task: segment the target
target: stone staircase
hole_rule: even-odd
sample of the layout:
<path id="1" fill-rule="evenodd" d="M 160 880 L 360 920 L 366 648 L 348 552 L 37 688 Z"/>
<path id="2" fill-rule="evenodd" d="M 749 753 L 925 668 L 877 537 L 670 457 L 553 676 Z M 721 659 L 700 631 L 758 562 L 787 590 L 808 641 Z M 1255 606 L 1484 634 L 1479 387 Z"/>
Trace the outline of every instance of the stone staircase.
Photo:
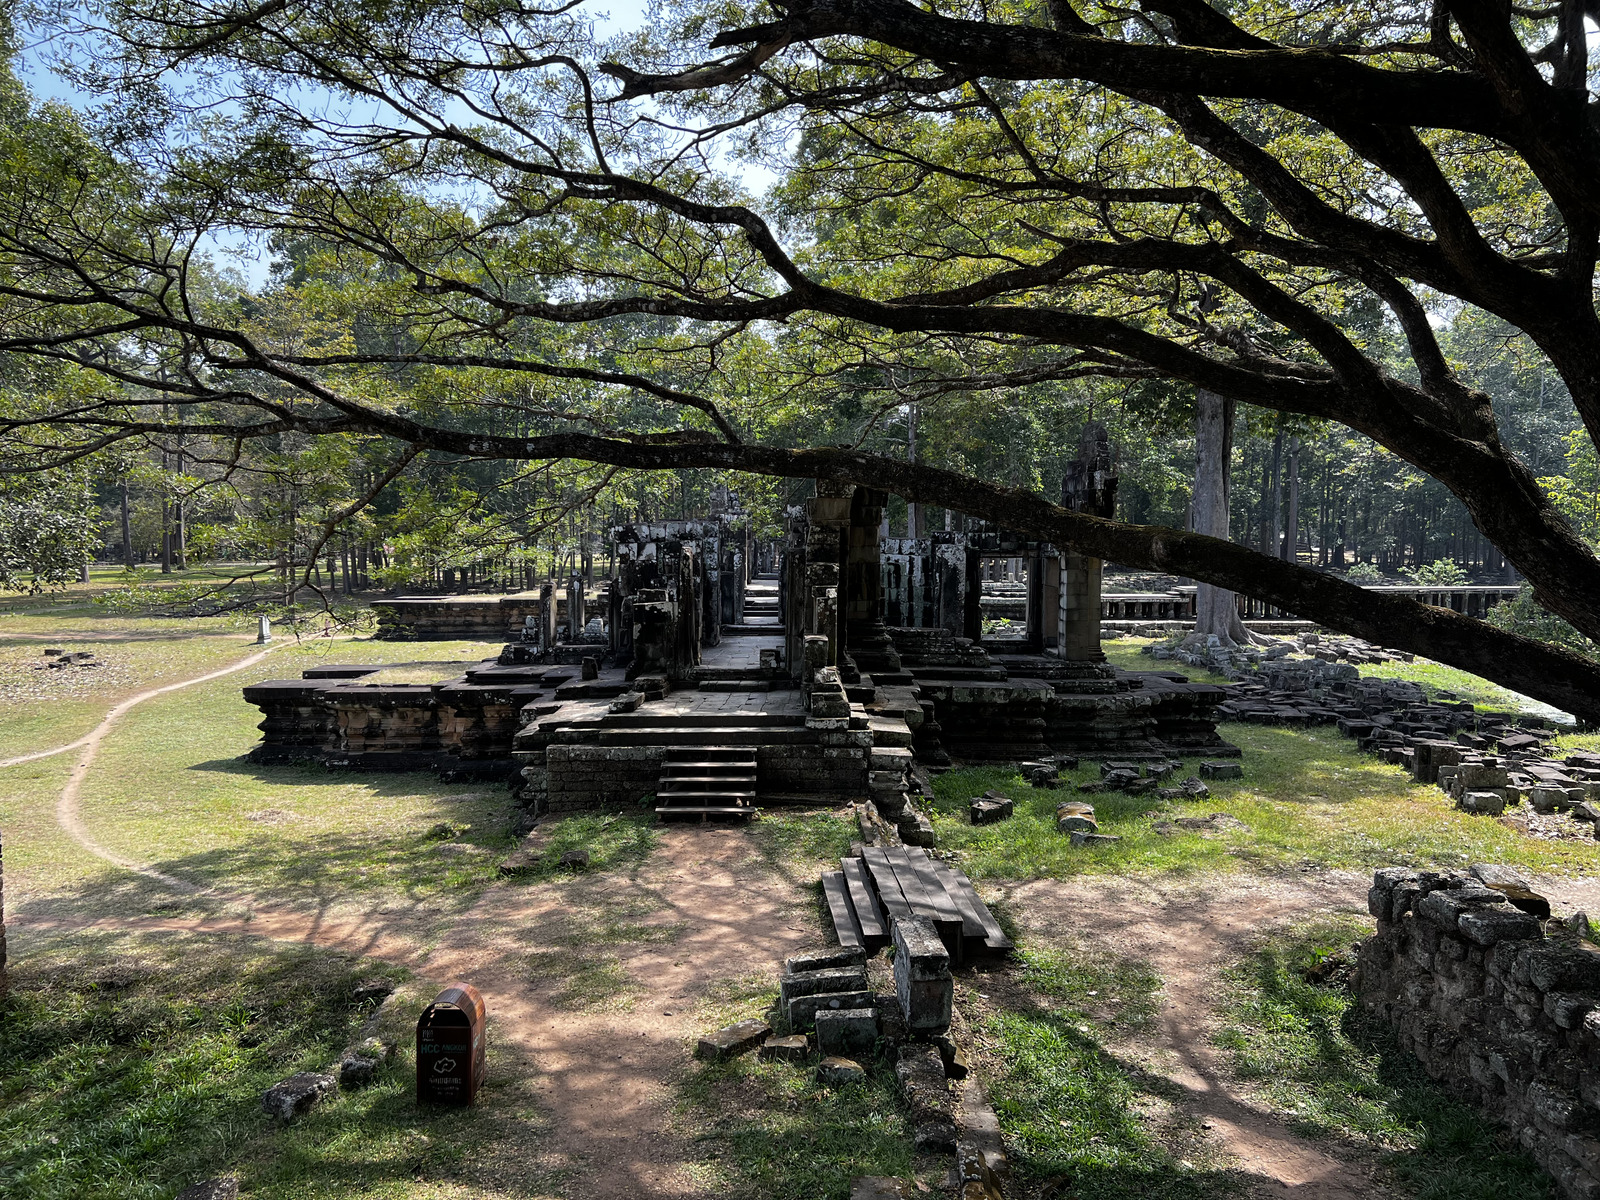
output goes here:
<path id="1" fill-rule="evenodd" d="M 768 580 L 758 576 L 746 586 L 744 607 L 744 625 L 777 627 L 781 624 L 778 587 L 776 578 Z"/>
<path id="2" fill-rule="evenodd" d="M 698 816 L 703 822 L 714 816 L 748 819 L 755 814 L 757 767 L 754 749 L 741 747 L 697 747 L 670 748 L 663 757 L 656 794 L 656 814 L 661 818 Z"/>

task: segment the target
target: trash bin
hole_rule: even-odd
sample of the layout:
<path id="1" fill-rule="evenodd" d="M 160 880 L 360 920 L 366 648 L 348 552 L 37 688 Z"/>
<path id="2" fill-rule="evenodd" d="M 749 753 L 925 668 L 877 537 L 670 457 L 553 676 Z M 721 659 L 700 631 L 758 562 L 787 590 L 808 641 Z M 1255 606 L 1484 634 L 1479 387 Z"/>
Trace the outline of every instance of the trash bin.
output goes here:
<path id="1" fill-rule="evenodd" d="M 416 1052 L 418 1102 L 425 1103 L 471 1105 L 484 1080 L 486 1045 L 486 1009 L 481 994 L 469 983 L 454 982 L 441 991 L 418 1020 Z"/>

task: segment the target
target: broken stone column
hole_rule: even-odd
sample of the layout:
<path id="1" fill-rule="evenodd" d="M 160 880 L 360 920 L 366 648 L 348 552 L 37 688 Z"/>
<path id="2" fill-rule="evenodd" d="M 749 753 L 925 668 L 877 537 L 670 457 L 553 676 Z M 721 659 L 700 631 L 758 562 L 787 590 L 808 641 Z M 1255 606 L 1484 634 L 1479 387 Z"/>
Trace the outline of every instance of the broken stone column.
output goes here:
<path id="1" fill-rule="evenodd" d="M 587 619 L 584 581 L 580 575 L 574 574 L 570 579 L 568 589 L 568 641 L 574 643 L 581 641 Z"/>
<path id="2" fill-rule="evenodd" d="M 863 670 L 899 670 L 900 665 L 883 620 L 882 570 L 880 561 L 881 527 L 887 494 L 876 489 L 857 487 L 851 495 L 845 539 L 845 557 L 840 602 L 844 627 L 843 643 Z"/>
<path id="3" fill-rule="evenodd" d="M 553 580 L 540 585 L 540 649 L 548 654 L 555 645 L 558 639 L 557 610 L 558 604 L 556 591 Z"/>
<path id="4" fill-rule="evenodd" d="M 1063 555 L 1060 582 L 1060 623 L 1058 652 L 1062 658 L 1074 661 L 1104 662 L 1099 635 L 1103 561 L 1069 550 Z M 1081 434 L 1079 458 L 1067 464 L 1063 482 L 1063 507 L 1108 519 L 1114 515 L 1117 478 L 1112 472 L 1111 448 L 1105 427 L 1091 422 Z"/>
<path id="5" fill-rule="evenodd" d="M 893 937 L 895 949 L 894 970 L 897 996 L 908 1031 L 914 1037 L 932 1037 L 945 1033 L 949 1028 L 953 1007 L 953 980 L 948 952 L 932 922 L 927 917 L 901 917 L 894 921 Z"/>

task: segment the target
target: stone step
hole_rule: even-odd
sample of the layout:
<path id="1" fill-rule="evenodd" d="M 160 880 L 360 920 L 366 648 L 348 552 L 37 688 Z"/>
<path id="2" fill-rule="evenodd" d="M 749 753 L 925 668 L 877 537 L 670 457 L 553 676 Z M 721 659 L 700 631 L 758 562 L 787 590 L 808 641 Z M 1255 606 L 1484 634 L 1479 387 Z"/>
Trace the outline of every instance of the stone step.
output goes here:
<path id="1" fill-rule="evenodd" d="M 684 790 L 658 791 L 657 800 L 663 803 L 674 803 L 680 800 L 715 800 L 730 803 L 745 801 L 755 803 L 756 791 L 752 788 L 744 790 L 716 789 L 700 790 L 682 789 Z"/>
<path id="2" fill-rule="evenodd" d="M 674 771 L 670 772 L 664 769 L 660 777 L 660 786 L 664 787 L 671 786 L 675 789 L 680 786 L 705 783 L 725 785 L 744 784 L 754 785 L 757 779 L 757 773 L 753 770 L 742 770 L 716 775 L 698 775 L 682 774 Z"/>
<path id="3" fill-rule="evenodd" d="M 697 767 L 748 766 L 754 770 L 754 757 L 747 749 L 694 746 L 666 750 L 663 759 L 664 764 L 673 764 L 680 767 Z"/>
<path id="4" fill-rule="evenodd" d="M 698 815 L 703 817 L 712 816 L 723 816 L 738 817 L 747 819 L 755 815 L 755 808 L 749 807 L 726 805 L 710 805 L 678 806 L 658 805 L 655 810 L 658 816 Z"/>
<path id="5" fill-rule="evenodd" d="M 913 743 L 913 734 L 904 719 L 873 716 L 868 719 L 875 747 L 910 747 Z"/>
<path id="6" fill-rule="evenodd" d="M 667 714 L 636 712 L 624 714 L 606 714 L 600 718 L 600 724 L 607 728 L 643 729 L 653 727 L 694 728 L 714 729 L 725 727 L 803 727 L 805 717 L 801 714 L 752 712 L 718 713 L 683 713 Z"/>
<path id="7" fill-rule="evenodd" d="M 748 727 L 663 726 L 643 728 L 596 728 L 591 731 L 563 730 L 563 741 L 575 744 L 596 744 L 610 746 L 679 746 L 698 743 L 714 746 L 754 747 L 776 745 L 811 745 L 817 742 L 817 733 L 802 726 L 778 727 Z"/>
<path id="8" fill-rule="evenodd" d="M 873 771 L 894 770 L 905 771 L 912 767 L 913 755 L 910 749 L 900 746 L 875 746 L 870 751 L 870 764 Z"/>

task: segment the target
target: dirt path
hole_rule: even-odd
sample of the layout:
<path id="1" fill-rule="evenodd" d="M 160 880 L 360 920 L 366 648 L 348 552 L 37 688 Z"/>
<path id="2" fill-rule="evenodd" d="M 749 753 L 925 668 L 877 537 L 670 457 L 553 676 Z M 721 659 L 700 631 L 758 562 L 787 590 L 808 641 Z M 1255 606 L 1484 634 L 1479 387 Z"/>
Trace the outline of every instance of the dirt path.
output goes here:
<path id="1" fill-rule="evenodd" d="M 692 1149 L 674 1133 L 669 1103 L 672 1081 L 689 1067 L 692 1039 L 704 1031 L 694 1008 L 719 981 L 761 972 L 772 976 L 782 958 L 821 939 L 801 891 L 777 876 L 758 854 L 749 831 L 699 827 L 661 830 L 657 852 L 632 879 L 611 875 L 532 886 L 494 885 L 426 951 L 411 932 L 380 914 L 336 917 L 271 906 L 238 894 L 206 891 L 247 915 L 193 919 L 137 918 L 75 922 L 68 918 L 12 919 L 13 928 L 39 934 L 75 929 L 162 930 L 236 934 L 343 951 L 403 965 L 439 982 L 467 977 L 483 991 L 492 1014 L 491 1033 L 508 1075 L 531 1079 L 554 1126 L 542 1146 L 523 1148 L 543 1165 L 570 1168 L 573 1176 L 562 1192 L 573 1200 L 676 1198 L 698 1193 L 688 1170 Z M 202 889 L 102 846 L 82 819 L 77 799 L 103 740 L 130 710 L 153 698 L 249 668 L 280 647 L 271 647 L 217 671 L 136 694 L 117 704 L 91 733 L 68 745 L 0 761 L 0 768 L 75 750 L 81 752 L 56 803 L 60 827 L 89 853 L 188 896 Z M 622 934 L 602 929 L 598 937 L 615 942 L 602 957 L 620 982 L 617 995 L 588 1008 L 563 996 L 569 982 L 561 971 L 538 971 L 534 950 L 553 941 L 582 951 L 592 932 L 577 917 L 603 924 L 605 914 L 622 912 L 637 918 Z"/>
<path id="2" fill-rule="evenodd" d="M 1265 1195 L 1295 1197 L 1304 1200 L 1359 1200 L 1387 1195 L 1363 1167 L 1331 1153 L 1325 1145 L 1296 1136 L 1277 1121 L 1251 1106 L 1229 1079 L 1213 1044 L 1212 992 L 1220 969 L 1242 958 L 1253 935 L 1293 918 L 1339 907 L 1364 907 L 1369 880 L 1364 876 L 1330 874 L 1280 879 L 1212 880 L 1202 884 L 1139 880 L 1037 881 L 1015 886 L 1008 893 L 1025 931 L 1047 942 L 1067 930 L 1074 939 L 1146 961 L 1163 981 L 1162 1005 L 1155 1030 L 1127 1049 L 1149 1055 L 1148 1068 L 1172 1080 L 1185 1092 L 1185 1104 Z"/>
<path id="3" fill-rule="evenodd" d="M 529 886 L 495 885 L 426 952 L 405 933 L 374 919 L 329 919 L 255 904 L 247 918 L 201 919 L 139 918 L 85 922 L 45 919 L 23 923 L 34 934 L 86 929 L 231 933 L 343 951 L 406 966 L 441 984 L 456 977 L 470 980 L 485 994 L 498 1071 L 528 1084 L 552 1124 L 539 1146 L 517 1147 L 519 1164 L 571 1170 L 561 1194 L 569 1200 L 670 1200 L 703 1194 L 689 1172 L 695 1150 L 677 1131 L 671 1111 L 672 1083 L 690 1068 L 693 1040 L 706 1030 L 695 1009 L 719 982 L 757 973 L 773 978 L 783 957 L 821 941 L 804 893 L 771 872 L 744 829 L 662 829 L 656 853 L 634 878 L 607 875 Z M 614 999 L 595 1008 L 563 1000 L 568 978 L 536 969 L 538 947 L 583 939 L 586 928 L 573 915 L 609 912 L 631 913 L 634 939 L 611 946 L 624 985 Z"/>

